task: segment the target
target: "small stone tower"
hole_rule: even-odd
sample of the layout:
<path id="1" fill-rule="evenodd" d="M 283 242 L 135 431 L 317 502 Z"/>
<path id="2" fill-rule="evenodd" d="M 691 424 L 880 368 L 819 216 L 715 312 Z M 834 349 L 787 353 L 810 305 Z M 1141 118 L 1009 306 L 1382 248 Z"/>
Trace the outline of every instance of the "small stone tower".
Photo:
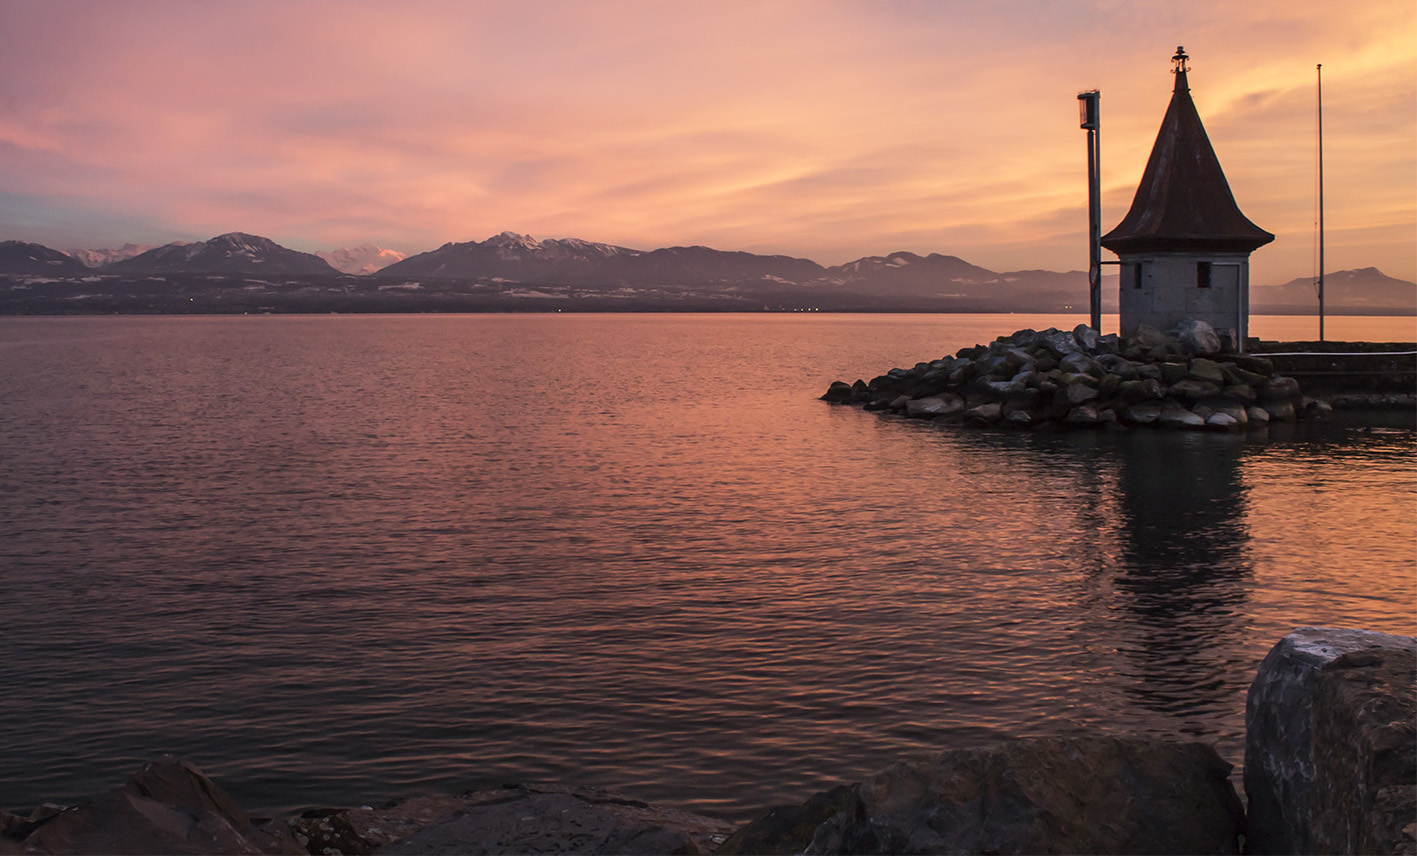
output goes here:
<path id="1" fill-rule="evenodd" d="M 1206 322 L 1241 348 L 1248 333 L 1250 252 L 1274 240 L 1274 235 L 1256 226 L 1239 210 L 1191 97 L 1187 80 L 1187 56 L 1181 47 L 1173 58 L 1175 83 L 1173 95 L 1130 209 L 1121 223 L 1101 238 L 1101 244 L 1120 257 L 1120 330 L 1125 336 L 1144 323 L 1165 331 L 1187 317 Z"/>

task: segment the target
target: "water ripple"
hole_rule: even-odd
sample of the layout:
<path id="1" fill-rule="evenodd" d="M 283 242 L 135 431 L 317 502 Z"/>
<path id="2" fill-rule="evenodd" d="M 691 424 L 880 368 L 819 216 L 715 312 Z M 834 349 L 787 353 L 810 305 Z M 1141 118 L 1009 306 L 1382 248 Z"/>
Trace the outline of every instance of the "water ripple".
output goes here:
<path id="1" fill-rule="evenodd" d="M 1089 727 L 1205 738 L 1238 763 L 1245 691 L 1255 662 L 1292 625 L 1335 624 L 1411 633 L 1417 535 L 1417 444 L 1411 431 L 1301 430 L 1270 440 L 1210 435 L 1032 435 L 952 431 L 816 402 L 827 382 L 933 357 L 1045 319 L 982 317 L 497 317 L 404 318 L 0 319 L 0 342 L 24 342 L 26 362 L 0 378 L 0 570 L 0 649 L 12 687 L 0 703 L 2 808 L 73 799 L 111 785 L 155 751 L 189 755 L 257 812 L 546 778 L 605 786 L 734 818 L 867 773 L 908 752 Z"/>

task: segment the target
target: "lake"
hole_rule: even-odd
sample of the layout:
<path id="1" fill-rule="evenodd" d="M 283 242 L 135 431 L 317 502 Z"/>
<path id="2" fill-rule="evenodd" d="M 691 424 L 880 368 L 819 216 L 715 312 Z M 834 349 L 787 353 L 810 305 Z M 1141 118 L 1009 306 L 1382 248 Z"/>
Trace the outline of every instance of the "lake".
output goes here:
<path id="1" fill-rule="evenodd" d="M 1240 764 L 1245 693 L 1259 659 L 1293 626 L 1322 625 L 1417 632 L 1417 437 L 1410 428 L 1316 423 L 1252 433 L 1024 433 L 948 428 L 816 401 L 832 380 L 864 379 L 1028 327 L 1071 327 L 1082 319 L 1016 315 L 547 315 L 0 318 L 0 659 L 7 673 L 0 701 L 0 808 L 24 812 L 41 801 L 71 802 L 112 786 L 160 751 L 187 756 L 257 814 L 545 779 L 593 785 L 733 819 L 866 775 L 911 752 L 1092 729 L 1205 739 Z M 1413 340 L 1413 318 L 1329 318 L 1330 339 Z M 1254 318 L 1251 331 L 1270 339 L 1316 338 L 1313 319 Z"/>

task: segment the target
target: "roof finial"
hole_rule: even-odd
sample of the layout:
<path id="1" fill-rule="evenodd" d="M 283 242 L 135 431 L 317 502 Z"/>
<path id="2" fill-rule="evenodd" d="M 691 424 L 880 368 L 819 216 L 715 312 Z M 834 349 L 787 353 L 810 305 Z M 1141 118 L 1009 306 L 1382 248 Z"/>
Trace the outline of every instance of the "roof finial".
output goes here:
<path id="1" fill-rule="evenodd" d="M 1174 64 L 1173 73 L 1184 73 L 1188 71 L 1187 62 L 1189 58 L 1184 51 L 1184 46 L 1178 46 L 1176 54 L 1172 58 Z"/>

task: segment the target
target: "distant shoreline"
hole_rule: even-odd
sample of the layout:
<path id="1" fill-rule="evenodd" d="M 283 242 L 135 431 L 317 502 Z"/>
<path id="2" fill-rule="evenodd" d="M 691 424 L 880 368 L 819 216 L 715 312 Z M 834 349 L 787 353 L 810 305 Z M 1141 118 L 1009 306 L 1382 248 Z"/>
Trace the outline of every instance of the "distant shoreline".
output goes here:
<path id="1" fill-rule="evenodd" d="M 1085 308 L 969 308 L 844 306 L 830 308 L 785 306 L 752 308 L 739 305 L 703 304 L 672 306 L 651 303 L 607 305 L 602 301 L 549 305 L 544 299 L 536 302 L 505 302 L 492 305 L 477 303 L 461 306 L 426 306 L 393 304 L 314 306 L 303 300 L 296 306 L 267 305 L 254 307 L 201 304 L 148 307 L 97 306 L 72 303 L 56 305 L 49 301 L 34 301 L 41 305 L 13 306 L 0 299 L 0 317 L 186 316 L 303 315 L 447 315 L 470 314 L 512 315 L 598 314 L 621 315 L 641 314 L 848 315 L 1057 315 L 1085 317 Z M 1417 318 L 1417 309 L 1375 309 L 1325 312 L 1325 318 Z M 1252 311 L 1251 317 L 1318 318 L 1316 311 L 1293 308 Z M 1104 309 L 1103 314 L 1116 316 L 1116 310 Z"/>

